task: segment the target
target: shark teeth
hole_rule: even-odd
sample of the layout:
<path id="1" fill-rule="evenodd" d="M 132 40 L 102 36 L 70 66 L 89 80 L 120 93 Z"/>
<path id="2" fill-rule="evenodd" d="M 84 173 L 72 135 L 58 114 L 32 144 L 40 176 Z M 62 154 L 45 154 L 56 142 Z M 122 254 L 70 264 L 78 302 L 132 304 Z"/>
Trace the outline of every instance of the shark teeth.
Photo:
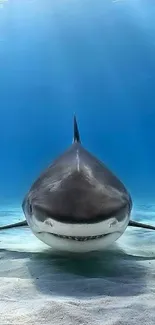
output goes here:
<path id="1" fill-rule="evenodd" d="M 85 241 L 99 239 L 104 237 L 108 235 L 108 234 L 93 236 L 86 236 L 88 237 L 82 236 L 75 236 L 77 237 L 73 236 L 70 236 L 60 235 L 52 233 L 52 235 L 59 238 L 72 240 L 79 241 Z"/>

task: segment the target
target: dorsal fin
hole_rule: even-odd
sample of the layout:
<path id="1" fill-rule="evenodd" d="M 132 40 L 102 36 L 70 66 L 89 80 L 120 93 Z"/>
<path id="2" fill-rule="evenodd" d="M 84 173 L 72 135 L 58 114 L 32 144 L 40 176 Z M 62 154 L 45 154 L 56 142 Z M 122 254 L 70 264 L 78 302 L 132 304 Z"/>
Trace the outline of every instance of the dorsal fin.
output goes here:
<path id="1" fill-rule="evenodd" d="M 76 142 L 81 143 L 80 136 L 77 123 L 76 117 L 74 114 L 74 144 Z"/>

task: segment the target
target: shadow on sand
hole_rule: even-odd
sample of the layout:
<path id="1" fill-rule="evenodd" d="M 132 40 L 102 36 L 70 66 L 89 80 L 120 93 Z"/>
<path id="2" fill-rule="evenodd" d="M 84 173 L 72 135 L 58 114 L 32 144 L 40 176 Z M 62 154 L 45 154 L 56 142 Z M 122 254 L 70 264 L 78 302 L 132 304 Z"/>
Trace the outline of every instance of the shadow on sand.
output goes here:
<path id="1" fill-rule="evenodd" d="M 0 255 L 1 263 L 8 261 L 8 268 L 9 266 L 9 259 L 13 263 L 17 264 L 19 259 L 23 261 L 22 268 L 28 267 L 28 278 L 32 280 L 38 291 L 47 295 L 71 297 L 82 298 L 105 296 L 133 296 L 142 294 L 146 289 L 146 277 L 148 269 L 143 262 L 148 261 L 155 260 L 155 256 L 151 257 L 142 257 L 129 255 L 121 249 L 115 245 L 114 247 L 107 251 L 101 253 L 81 254 L 83 255 L 73 254 L 65 255 L 55 254 L 49 249 L 39 253 L 35 253 L 12 251 L 4 249 L 0 249 Z M 16 277 L 23 278 L 23 274 L 21 277 L 21 269 L 17 269 Z M 5 277 L 7 277 L 7 273 L 6 271 Z"/>

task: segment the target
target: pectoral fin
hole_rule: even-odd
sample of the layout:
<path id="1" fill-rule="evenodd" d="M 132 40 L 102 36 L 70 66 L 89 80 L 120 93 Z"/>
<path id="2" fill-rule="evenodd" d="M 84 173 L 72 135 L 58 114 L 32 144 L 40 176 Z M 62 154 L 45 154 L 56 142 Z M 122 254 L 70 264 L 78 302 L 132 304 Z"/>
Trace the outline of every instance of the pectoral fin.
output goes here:
<path id="1" fill-rule="evenodd" d="M 155 226 L 150 226 L 152 225 L 145 224 L 130 220 L 128 226 L 136 227 L 141 228 L 152 230 L 155 230 Z"/>
<path id="2" fill-rule="evenodd" d="M 11 228 L 23 226 L 27 226 L 28 225 L 26 220 L 23 221 L 15 223 L 2 226 L 0 226 L 0 230 L 8 229 Z"/>

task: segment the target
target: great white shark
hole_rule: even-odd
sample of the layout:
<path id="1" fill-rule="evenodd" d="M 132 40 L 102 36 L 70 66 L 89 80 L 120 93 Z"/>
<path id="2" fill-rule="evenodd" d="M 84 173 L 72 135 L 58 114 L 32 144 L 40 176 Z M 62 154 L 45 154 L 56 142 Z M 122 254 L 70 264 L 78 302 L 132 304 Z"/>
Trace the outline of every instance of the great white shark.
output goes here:
<path id="1" fill-rule="evenodd" d="M 124 184 L 106 167 L 107 166 L 85 149 L 81 143 L 76 117 L 74 115 L 74 133 L 73 142 L 71 146 L 47 168 L 33 184 L 23 200 L 22 207 L 26 220 L 12 224 L 1 226 L 0 230 L 2 230 L 14 227 L 29 226 L 36 237 L 54 249 L 62 251 L 79 252 L 84 252 L 102 250 L 109 245 L 116 241 L 125 231 L 128 226 L 138 227 L 155 230 L 154 226 L 149 225 L 130 220 L 132 205 L 132 199 Z"/>

